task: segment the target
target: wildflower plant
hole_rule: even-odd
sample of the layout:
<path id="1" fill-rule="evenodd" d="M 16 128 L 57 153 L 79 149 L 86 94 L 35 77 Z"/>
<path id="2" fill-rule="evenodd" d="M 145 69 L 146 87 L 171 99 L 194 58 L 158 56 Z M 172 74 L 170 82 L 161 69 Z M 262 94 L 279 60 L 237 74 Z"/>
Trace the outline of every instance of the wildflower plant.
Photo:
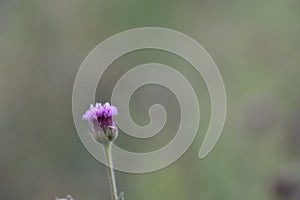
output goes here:
<path id="1" fill-rule="evenodd" d="M 101 103 L 96 103 L 94 107 L 94 105 L 90 105 L 90 108 L 87 110 L 83 116 L 83 120 L 89 121 L 92 135 L 96 142 L 98 142 L 104 145 L 106 145 L 115 140 L 118 134 L 118 130 L 113 119 L 114 116 L 117 115 L 117 108 L 113 106 L 111 106 L 108 102 L 101 106 Z"/>
<path id="2" fill-rule="evenodd" d="M 94 105 L 90 105 L 90 107 L 83 115 L 82 119 L 89 122 L 90 126 L 90 131 L 94 140 L 104 146 L 106 158 L 107 162 L 108 174 L 110 185 L 112 200 L 125 200 L 122 192 L 119 196 L 117 190 L 115 177 L 111 152 L 111 148 L 113 141 L 117 138 L 118 134 L 118 129 L 113 118 L 115 116 L 118 114 L 117 108 L 111 105 L 108 102 L 104 104 L 98 103 Z"/>

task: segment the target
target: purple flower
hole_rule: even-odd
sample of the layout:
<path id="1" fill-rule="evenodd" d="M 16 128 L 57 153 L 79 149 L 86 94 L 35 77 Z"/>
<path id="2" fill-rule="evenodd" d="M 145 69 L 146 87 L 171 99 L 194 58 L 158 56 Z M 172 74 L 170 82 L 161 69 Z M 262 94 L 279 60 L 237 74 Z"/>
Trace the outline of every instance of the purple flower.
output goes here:
<path id="1" fill-rule="evenodd" d="M 103 114 L 102 113 L 103 108 L 100 103 L 96 103 L 96 105 L 95 106 L 91 104 L 89 110 L 87 110 L 83 116 L 83 120 L 91 121 L 95 119 L 96 121 L 98 117 L 98 116 Z"/>
<path id="2" fill-rule="evenodd" d="M 94 105 L 90 105 L 89 111 L 88 109 L 83 116 L 83 120 L 84 120 L 88 121 L 91 125 L 93 135 L 97 142 L 103 143 L 107 141 L 112 141 L 117 137 L 117 133 L 118 131 L 114 121 L 113 118 L 118 113 L 116 107 L 111 105 L 108 102 L 103 105 L 100 104 L 102 103 L 96 103 L 94 107 Z"/>

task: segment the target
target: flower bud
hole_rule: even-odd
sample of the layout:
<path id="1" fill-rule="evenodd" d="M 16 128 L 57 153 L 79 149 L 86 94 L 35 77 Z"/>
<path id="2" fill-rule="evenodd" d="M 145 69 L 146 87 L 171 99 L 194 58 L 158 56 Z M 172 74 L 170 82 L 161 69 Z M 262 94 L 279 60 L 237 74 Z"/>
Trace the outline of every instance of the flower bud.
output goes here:
<path id="1" fill-rule="evenodd" d="M 87 110 L 83 116 L 83 120 L 85 120 L 89 122 L 91 127 L 91 131 L 92 135 L 95 140 L 96 141 L 102 144 L 105 144 L 109 142 L 112 142 L 117 138 L 118 134 L 118 129 L 113 118 L 117 113 L 117 108 L 113 106 L 111 106 L 108 102 L 103 105 L 97 102 L 95 106 L 91 105 L 89 109 L 90 110 Z"/>

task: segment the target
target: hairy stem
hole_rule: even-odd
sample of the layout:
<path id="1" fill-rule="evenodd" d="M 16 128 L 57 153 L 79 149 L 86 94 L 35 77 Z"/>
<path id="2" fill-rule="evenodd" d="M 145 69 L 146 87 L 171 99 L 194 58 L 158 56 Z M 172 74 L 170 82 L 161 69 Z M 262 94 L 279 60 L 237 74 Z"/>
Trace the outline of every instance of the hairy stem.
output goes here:
<path id="1" fill-rule="evenodd" d="M 118 198 L 116 183 L 114 171 L 113 166 L 112 156 L 111 152 L 111 148 L 112 142 L 108 142 L 105 146 L 106 157 L 108 168 L 107 166 L 108 171 L 108 175 L 110 184 L 111 194 L 112 196 L 112 200 L 117 200 Z"/>

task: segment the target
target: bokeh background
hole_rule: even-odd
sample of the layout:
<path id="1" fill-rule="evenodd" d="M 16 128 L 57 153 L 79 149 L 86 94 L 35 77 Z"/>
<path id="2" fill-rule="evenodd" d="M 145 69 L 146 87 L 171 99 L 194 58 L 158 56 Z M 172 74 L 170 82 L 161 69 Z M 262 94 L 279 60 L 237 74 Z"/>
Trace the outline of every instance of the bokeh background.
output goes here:
<path id="1" fill-rule="evenodd" d="M 70 194 L 77 200 L 106 200 L 110 198 L 105 167 L 91 156 L 82 144 L 74 127 L 71 108 L 71 98 L 74 79 L 81 63 L 90 50 L 100 42 L 114 34 L 134 27 L 153 26 L 171 28 L 189 35 L 203 45 L 218 65 L 226 86 L 228 101 L 228 112 L 223 134 L 213 152 L 203 160 L 199 160 L 197 155 L 210 118 L 210 104 L 208 91 L 201 77 L 196 75 L 191 66 L 183 60 L 169 53 L 153 50 L 146 50 L 133 52 L 121 57 L 113 63 L 99 83 L 96 100 L 101 102 L 109 100 L 114 84 L 121 75 L 136 65 L 149 62 L 158 62 L 172 66 L 190 79 L 194 89 L 198 91 L 202 117 L 198 136 L 187 152 L 176 162 L 167 168 L 152 173 L 136 175 L 116 172 L 119 190 L 125 191 L 126 200 L 181 199 L 230 200 L 300 200 L 300 194 L 300 1 L 296 0 L 213 0 L 209 1 L 199 0 L 174 1 L 146 0 L 110 1 L 98 0 L 26 0 L 0 0 L 0 200 L 26 199 L 31 200 L 49 199 Z M 143 152 L 156 149 L 164 145 L 173 137 L 179 122 L 180 108 L 175 96 L 166 88 L 155 85 L 148 85 L 139 89 L 132 98 L 130 106 L 132 116 L 138 124 L 144 125 L 150 122 L 147 113 L 150 105 L 156 103 L 164 105 L 169 115 L 166 125 L 159 134 L 148 140 L 140 140 L 132 138 L 121 132 L 117 144 L 125 149 Z"/>

